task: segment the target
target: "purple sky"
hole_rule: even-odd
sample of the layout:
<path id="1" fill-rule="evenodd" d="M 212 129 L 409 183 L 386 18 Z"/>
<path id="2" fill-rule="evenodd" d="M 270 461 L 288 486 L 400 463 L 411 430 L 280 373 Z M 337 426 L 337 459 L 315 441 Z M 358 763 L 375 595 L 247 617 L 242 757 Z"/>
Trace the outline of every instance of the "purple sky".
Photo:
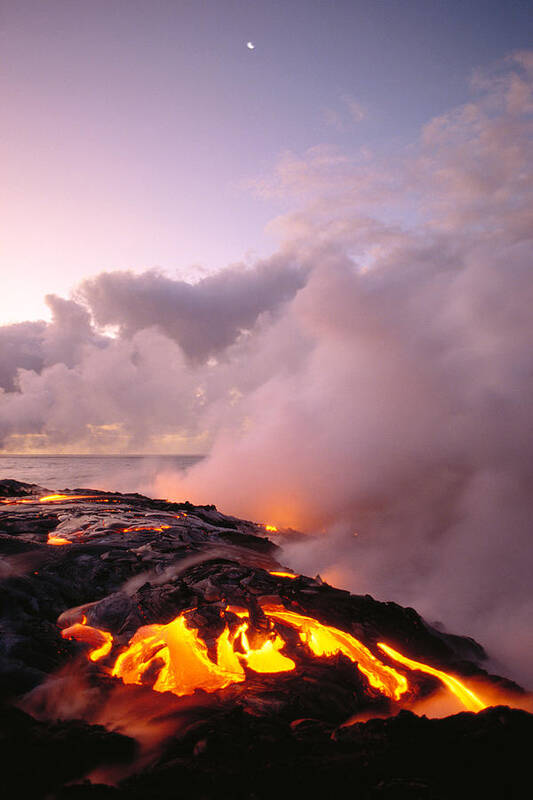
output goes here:
<path id="1" fill-rule="evenodd" d="M 424 122 L 467 99 L 471 72 L 531 43 L 532 31 L 531 2 L 491 0 L 405 0 L 246 0 L 90 0 L 5 1 L 0 4 L 2 132 L 0 142 L 2 225 L 0 323 L 50 317 L 43 300 L 47 292 L 65 294 L 83 278 L 103 270 L 130 269 L 139 272 L 151 267 L 192 279 L 236 261 L 248 261 L 276 250 L 276 236 L 264 229 L 269 220 L 288 208 L 288 198 L 254 191 L 255 182 L 271 175 L 286 152 L 301 156 L 310 148 L 326 144 L 351 153 L 362 147 L 388 152 L 410 142 Z M 254 51 L 246 49 L 248 39 L 257 45 Z"/>

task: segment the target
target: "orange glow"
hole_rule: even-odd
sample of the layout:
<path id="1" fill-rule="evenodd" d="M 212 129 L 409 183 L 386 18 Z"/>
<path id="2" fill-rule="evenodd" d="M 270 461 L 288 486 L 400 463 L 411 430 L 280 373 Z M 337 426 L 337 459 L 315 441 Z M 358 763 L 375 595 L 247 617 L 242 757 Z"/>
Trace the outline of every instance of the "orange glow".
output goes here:
<path id="1" fill-rule="evenodd" d="M 164 524 L 158 527 L 140 526 L 135 526 L 124 528 L 122 532 L 126 533 L 127 532 L 150 531 L 162 532 L 164 530 L 170 528 L 170 526 Z"/>
<path id="2" fill-rule="evenodd" d="M 274 673 L 295 670 L 295 662 L 280 653 L 280 651 L 285 645 L 284 641 L 277 633 L 273 639 L 266 639 L 262 646 L 257 649 L 250 648 L 247 635 L 248 624 L 242 626 L 241 639 L 245 654 L 246 662 L 249 668 L 256 672 L 263 673 Z"/>
<path id="3" fill-rule="evenodd" d="M 226 626 L 216 641 L 213 660 L 197 629 L 188 626 L 185 611 L 168 624 L 153 624 L 139 628 L 111 668 L 111 674 L 127 684 L 149 685 L 154 690 L 160 692 L 170 691 L 178 696 L 189 695 L 200 689 L 211 693 L 247 679 L 246 669 L 265 675 L 296 670 L 295 662 L 281 652 L 286 644 L 281 634 L 273 630 L 253 646 L 250 642 L 250 613 L 246 608 L 227 606 L 226 610 L 241 619 L 237 627 Z M 298 631 L 302 643 L 317 657 L 330 656 L 342 653 L 354 663 L 372 687 L 396 702 L 410 689 L 406 676 L 380 660 L 364 644 L 348 633 L 278 605 L 264 604 L 261 611 L 274 623 L 281 623 Z M 408 658 L 384 643 L 377 646 L 392 659 L 413 670 L 418 670 L 436 676 L 468 710 L 479 711 L 487 706 L 473 691 L 456 678 L 440 670 Z M 110 653 L 114 642 L 112 634 L 87 625 L 85 615 L 81 621 L 62 631 L 63 638 L 73 638 L 91 645 L 89 659 L 97 661 Z"/>
<path id="4" fill-rule="evenodd" d="M 47 540 L 47 545 L 59 545 L 57 546 L 68 545 L 72 542 L 60 536 L 54 536 L 53 534 L 49 534 Z"/>
<path id="5" fill-rule="evenodd" d="M 284 577 L 292 579 L 299 577 L 299 575 L 297 574 L 292 573 L 283 571 L 269 571 L 269 574 L 274 575 L 272 576 Z"/>
<path id="6" fill-rule="evenodd" d="M 378 643 L 378 645 L 390 658 L 414 670 L 418 670 L 436 677 L 442 681 L 450 690 L 463 704 L 468 710 L 477 712 L 487 707 L 487 704 L 478 698 L 476 694 L 469 689 L 460 681 L 456 678 L 442 671 L 420 662 L 408 658 L 384 643 Z"/>
<path id="7" fill-rule="evenodd" d="M 270 532 L 278 532 L 278 528 L 274 525 L 270 524 L 266 524 L 268 525 L 265 525 L 265 529 Z"/>
<path id="8" fill-rule="evenodd" d="M 112 675 L 121 678 L 124 683 L 141 684 L 145 675 L 150 668 L 154 669 L 159 667 L 159 673 L 152 687 L 156 692 L 170 691 L 179 696 L 191 694 L 197 689 L 213 692 L 235 682 L 244 680 L 244 671 L 236 659 L 232 660 L 229 650 L 228 641 L 224 640 L 217 649 L 225 655 L 223 666 L 216 664 L 209 657 L 206 644 L 200 639 L 197 631 L 188 627 L 184 616 L 181 615 L 167 625 L 151 625 L 140 628 L 132 638 L 126 651 L 119 655 L 113 668 Z M 224 632 L 221 636 L 227 638 Z"/>
<path id="9" fill-rule="evenodd" d="M 405 677 L 394 669 L 382 663 L 369 649 L 350 634 L 330 626 L 324 625 L 312 618 L 287 610 L 283 607 L 266 605 L 261 608 L 267 617 L 282 622 L 299 631 L 301 640 L 316 656 L 331 656 L 341 652 L 350 659 L 367 678 L 371 686 L 392 699 L 398 700 L 408 689 L 408 683 Z"/>
<path id="10" fill-rule="evenodd" d="M 113 644 L 113 637 L 110 632 L 101 630 L 87 625 L 85 615 L 81 623 L 76 623 L 68 628 L 62 630 L 61 634 L 63 638 L 75 639 L 90 644 L 93 648 L 88 652 L 89 659 L 95 662 L 105 656 L 111 651 Z"/>
<path id="11" fill-rule="evenodd" d="M 39 503 L 56 502 L 68 500 L 78 500 L 87 499 L 96 501 L 101 502 L 108 502 L 110 499 L 94 495 L 80 495 L 58 494 L 51 494 L 53 495 L 44 496 L 39 498 Z"/>
<path id="12" fill-rule="evenodd" d="M 244 681 L 246 676 L 243 663 L 255 672 L 267 673 L 282 672 L 295 669 L 295 662 L 280 653 L 285 643 L 279 635 L 266 639 L 259 648 L 251 647 L 247 637 L 248 623 L 244 623 L 232 634 L 227 626 L 216 641 L 216 662 L 212 661 L 208 654 L 207 646 L 200 638 L 197 630 L 189 628 L 183 614 L 166 625 L 151 625 L 140 628 L 130 641 L 127 649 L 119 655 L 112 670 L 112 675 L 121 678 L 123 682 L 141 684 L 148 671 L 159 671 L 152 688 L 158 692 L 170 691 L 179 696 L 191 694 L 199 688 L 212 693 L 233 683 Z M 244 652 L 237 652 L 234 645 L 239 641 Z"/>

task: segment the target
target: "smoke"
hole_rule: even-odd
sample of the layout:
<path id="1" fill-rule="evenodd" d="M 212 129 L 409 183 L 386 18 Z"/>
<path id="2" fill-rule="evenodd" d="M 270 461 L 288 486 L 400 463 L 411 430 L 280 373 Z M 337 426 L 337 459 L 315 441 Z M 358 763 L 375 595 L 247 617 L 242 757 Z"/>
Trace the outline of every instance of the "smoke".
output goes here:
<path id="1" fill-rule="evenodd" d="M 291 367 L 246 394 L 241 409 L 248 422 L 244 436 L 223 430 L 215 441 L 210 457 L 173 488 L 194 501 L 208 498 L 233 513 L 313 531 L 327 531 L 327 536 L 285 548 L 287 563 L 306 572 L 324 571 L 349 589 L 416 606 L 427 617 L 476 636 L 522 680 L 532 681 L 532 616 L 530 531 L 533 507 L 532 304 L 531 58 L 522 54 L 492 79 L 477 77 L 480 99 L 429 123 L 417 148 L 401 161 L 376 164 L 373 181 L 368 163 L 357 158 L 351 163 L 313 152 L 291 164 L 286 158 L 277 183 L 314 198 L 307 211 L 283 220 L 283 229 L 304 252 L 312 251 L 313 268 L 305 285 L 290 304 L 291 320 L 306 346 Z M 409 208 L 409 225 L 402 228 L 395 222 L 400 205 Z M 275 325 L 269 331 L 270 346 L 284 337 L 285 329 Z M 380 205 L 384 211 L 370 220 L 358 210 Z M 169 495 L 174 485 L 162 477 L 159 485 Z"/>
<path id="2" fill-rule="evenodd" d="M 157 442 L 189 440 L 210 449 L 210 456 L 183 476 L 163 474 L 147 490 L 165 496 L 219 505 L 225 512 L 302 529 L 318 536 L 286 548 L 286 562 L 305 572 L 319 572 L 352 590 L 415 606 L 424 616 L 475 636 L 521 680 L 532 681 L 532 619 L 530 530 L 533 507 L 533 432 L 531 344 L 533 331 L 531 130 L 533 55 L 519 52 L 488 74 L 474 76 L 472 102 L 427 123 L 418 141 L 395 155 L 377 156 L 365 149 L 350 156 L 321 146 L 301 156 L 285 155 L 274 175 L 257 182 L 257 191 L 291 196 L 297 210 L 270 225 L 282 239 L 278 253 L 252 268 L 232 267 L 192 285 L 157 274 L 107 273 L 83 284 L 67 307 L 56 306 L 55 334 L 45 323 L 26 323 L 4 334 L 17 343 L 9 360 L 0 417 L 6 447 L 17 437 L 39 436 L 55 446 L 82 441 L 103 449 L 155 447 Z M 36 339 L 43 343 L 34 361 L 27 360 Z M 106 325 L 117 326 L 116 337 L 105 336 Z"/>

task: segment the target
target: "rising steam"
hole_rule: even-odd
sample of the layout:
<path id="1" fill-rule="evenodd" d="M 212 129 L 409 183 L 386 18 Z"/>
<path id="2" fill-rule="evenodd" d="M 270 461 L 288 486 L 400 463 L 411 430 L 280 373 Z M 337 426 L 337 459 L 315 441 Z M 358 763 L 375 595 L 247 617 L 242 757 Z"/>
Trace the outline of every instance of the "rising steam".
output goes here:
<path id="1" fill-rule="evenodd" d="M 92 446 L 153 449 L 166 436 L 182 436 L 210 446 L 210 457 L 184 476 L 160 474 L 152 489 L 162 496 L 220 505 L 223 511 L 325 535 L 288 547 L 286 561 L 302 571 L 318 571 L 352 590 L 414 605 L 425 615 L 478 637 L 524 681 L 533 677 L 524 655 L 533 651 L 532 622 L 530 529 L 533 509 L 533 377 L 531 345 L 533 331 L 531 130 L 533 53 L 518 53 L 490 76 L 476 76 L 474 101 L 428 123 L 415 147 L 386 160 L 364 152 L 351 157 L 322 148 L 284 159 L 273 179 L 258 182 L 258 191 L 290 193 L 301 210 L 271 224 L 282 238 L 279 253 L 251 268 L 233 267 L 192 286 L 157 274 L 105 273 L 81 286 L 76 301 L 51 300 L 55 321 L 5 327 L 0 336 L 10 346 L 3 364 L 2 431 L 7 448 L 30 434 L 53 446 L 84 442 Z M 104 335 L 103 326 L 116 326 L 117 336 Z"/>

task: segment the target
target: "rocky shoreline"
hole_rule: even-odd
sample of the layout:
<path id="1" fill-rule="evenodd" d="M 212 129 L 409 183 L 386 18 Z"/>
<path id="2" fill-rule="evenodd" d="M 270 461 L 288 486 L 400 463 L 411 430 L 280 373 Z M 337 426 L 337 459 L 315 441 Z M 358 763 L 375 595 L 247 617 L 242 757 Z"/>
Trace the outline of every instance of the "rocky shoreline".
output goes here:
<path id="1" fill-rule="evenodd" d="M 314 577 L 296 575 L 280 561 L 279 533 L 267 533 L 265 526 L 220 514 L 215 508 L 84 489 L 63 490 L 60 496 L 47 489 L 14 481 L 0 481 L 1 736 L 4 785 L 14 794 L 38 798 L 322 797 L 326 791 L 347 792 L 359 798 L 519 797 L 533 728 L 533 716 L 519 708 L 526 695 L 514 682 L 485 673 L 483 648 L 471 639 L 444 633 L 429 626 L 414 610 L 341 591 Z M 396 663 L 380 648 L 383 641 L 416 663 L 434 664 L 433 671 L 453 675 L 491 699 L 476 713 L 458 707 L 443 719 L 427 719 L 420 708 L 449 691 L 438 676 Z M 212 689 L 204 677 L 185 690 L 165 653 L 172 652 L 171 625 L 179 618 L 187 636 L 194 634 L 199 660 L 219 681 Z M 362 648 L 356 657 L 340 646 L 328 653 L 313 650 L 312 625 Z M 363 670 L 365 656 L 378 663 L 381 674 L 405 676 L 407 688 L 388 692 Z M 131 679 L 118 669 L 119 657 L 132 659 L 136 641 L 142 650 L 142 666 Z M 222 641 L 230 644 L 231 668 L 221 668 Z M 269 648 L 275 652 L 274 667 L 256 666 Z M 165 669 L 174 675 L 174 682 L 157 688 Z M 103 656 L 97 648 L 108 641 Z"/>

